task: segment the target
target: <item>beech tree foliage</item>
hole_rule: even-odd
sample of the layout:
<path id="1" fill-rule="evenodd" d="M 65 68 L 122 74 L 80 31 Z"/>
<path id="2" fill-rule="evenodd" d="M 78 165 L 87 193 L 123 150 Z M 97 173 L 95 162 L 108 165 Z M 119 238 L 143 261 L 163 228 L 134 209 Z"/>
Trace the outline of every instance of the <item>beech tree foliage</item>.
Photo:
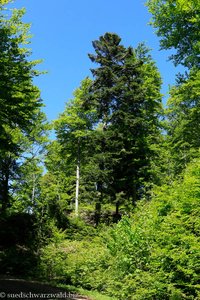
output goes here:
<path id="1" fill-rule="evenodd" d="M 168 101 L 168 107 L 166 111 L 167 116 L 168 120 L 168 137 L 170 152 L 171 150 L 175 174 L 179 173 L 187 166 L 188 162 L 194 158 L 199 156 L 200 141 L 199 137 L 200 123 L 200 111 L 199 90 L 200 86 L 199 75 L 200 74 L 199 70 L 192 70 L 189 75 L 187 80 L 184 81 L 171 89 L 170 93 L 170 97 Z"/>
<path id="2" fill-rule="evenodd" d="M 169 1 L 155 0 L 148 0 L 147 4 L 152 15 L 152 25 L 157 29 L 157 33 L 160 38 L 161 49 L 174 49 L 175 53 L 171 57 L 175 64 L 182 64 L 187 70 L 187 74 L 177 76 L 177 82 L 175 86 L 171 88 L 166 112 L 166 116 L 168 120 L 168 149 L 171 154 L 173 169 L 175 176 L 180 173 L 193 158 L 199 155 L 199 106 L 199 85 L 200 39 L 199 31 L 200 25 L 200 5 L 198 0 L 187 1 L 179 0 Z"/>
<path id="3" fill-rule="evenodd" d="M 63 152 L 62 156 L 64 161 L 66 170 L 63 172 L 68 176 L 75 179 L 76 183 L 75 191 L 71 199 L 75 199 L 75 214 L 78 215 L 79 198 L 80 180 L 80 175 L 82 167 L 88 159 L 90 155 L 90 136 L 94 126 L 96 122 L 96 113 L 93 108 L 89 109 L 83 109 L 83 103 L 84 99 L 89 92 L 89 88 L 91 84 L 91 80 L 87 78 L 82 81 L 80 88 L 76 89 L 74 93 L 74 98 L 71 102 L 67 103 L 65 110 L 55 122 L 55 127 L 58 141 L 61 145 L 61 147 Z"/>
<path id="4" fill-rule="evenodd" d="M 30 26 L 22 22 L 22 18 L 24 14 L 24 9 L 18 9 L 8 10 L 5 5 L 11 1 L 1 1 L 0 6 L 0 104 L 1 108 L 0 113 L 0 163 L 1 167 L 0 174 L 0 183 L 1 191 L 0 197 L 2 205 L 1 210 L 5 211 L 10 204 L 10 184 L 18 175 L 18 160 L 24 149 L 22 140 L 28 137 L 37 119 L 42 104 L 40 98 L 40 91 L 33 83 L 33 77 L 39 75 L 35 68 L 39 61 L 31 61 L 29 57 L 31 53 L 27 46 L 30 37 L 29 32 Z"/>
<path id="5" fill-rule="evenodd" d="M 198 0 L 190 0 L 186 1 L 182 0 L 166 0 L 168 1 L 160 0 L 148 0 L 147 3 L 149 10 L 152 14 L 152 24 L 157 30 L 157 35 L 161 38 L 160 41 L 161 49 L 175 49 L 176 53 L 171 56 L 171 58 L 176 65 L 181 63 L 183 65 L 189 68 L 196 66 L 200 67 L 200 55 L 199 57 L 200 49 L 200 35 L 199 31 L 200 25 L 200 6 Z"/>

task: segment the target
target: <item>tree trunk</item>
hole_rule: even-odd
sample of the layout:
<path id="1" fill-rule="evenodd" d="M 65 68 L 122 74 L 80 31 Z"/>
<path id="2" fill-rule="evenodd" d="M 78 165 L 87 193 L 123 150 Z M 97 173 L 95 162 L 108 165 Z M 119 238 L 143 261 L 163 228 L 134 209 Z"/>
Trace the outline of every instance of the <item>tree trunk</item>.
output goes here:
<path id="1" fill-rule="evenodd" d="M 33 179 L 32 194 L 31 198 L 32 202 L 32 205 L 34 205 L 35 198 L 35 194 L 36 182 L 36 176 L 37 175 L 33 174 Z"/>
<path id="2" fill-rule="evenodd" d="M 101 203 L 99 200 L 97 203 L 96 201 L 95 208 L 95 225 L 98 226 L 100 222 L 101 212 Z"/>
<path id="3" fill-rule="evenodd" d="M 78 217 L 79 211 L 79 193 L 80 177 L 80 143 L 78 140 L 78 149 L 77 158 L 76 175 L 76 185 L 75 202 L 75 216 Z"/>
<path id="4" fill-rule="evenodd" d="M 115 211 L 117 217 L 119 214 L 119 207 L 120 205 L 118 200 L 116 203 L 116 213 Z"/>
<path id="5" fill-rule="evenodd" d="M 9 205 L 9 185 L 8 187 L 9 179 L 9 175 L 7 171 L 6 173 L 3 180 L 2 185 L 2 204 L 1 213 L 4 214 L 6 213 L 6 210 Z"/>
<path id="6" fill-rule="evenodd" d="M 116 209 L 115 213 L 113 217 L 113 222 L 116 223 L 121 219 L 121 217 L 119 213 L 120 202 L 118 200 L 116 203 Z"/>
<path id="7" fill-rule="evenodd" d="M 76 170 L 76 188 L 75 203 L 75 216 L 78 216 L 79 202 L 79 191 L 80 175 L 80 163 L 78 162 Z"/>

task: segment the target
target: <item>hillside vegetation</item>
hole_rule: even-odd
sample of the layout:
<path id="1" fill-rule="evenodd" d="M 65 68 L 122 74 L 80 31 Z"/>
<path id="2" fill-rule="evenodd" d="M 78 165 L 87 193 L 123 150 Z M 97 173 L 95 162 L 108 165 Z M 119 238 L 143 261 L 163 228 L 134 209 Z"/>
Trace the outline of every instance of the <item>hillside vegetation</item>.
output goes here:
<path id="1" fill-rule="evenodd" d="M 119 223 L 109 228 L 102 228 L 92 237 L 86 234 L 82 235 L 82 240 L 66 240 L 64 235 L 59 242 L 55 240 L 43 249 L 41 259 L 41 269 L 45 277 L 54 279 L 76 286 L 81 286 L 87 289 L 97 290 L 120 299 L 199 299 L 200 295 L 199 275 L 200 267 L 200 239 L 199 235 L 200 227 L 200 160 L 196 160 L 185 170 L 183 179 L 174 182 L 172 186 L 165 186 L 155 189 L 153 199 L 149 202 L 145 200 L 139 203 L 130 217 L 123 217 Z"/>

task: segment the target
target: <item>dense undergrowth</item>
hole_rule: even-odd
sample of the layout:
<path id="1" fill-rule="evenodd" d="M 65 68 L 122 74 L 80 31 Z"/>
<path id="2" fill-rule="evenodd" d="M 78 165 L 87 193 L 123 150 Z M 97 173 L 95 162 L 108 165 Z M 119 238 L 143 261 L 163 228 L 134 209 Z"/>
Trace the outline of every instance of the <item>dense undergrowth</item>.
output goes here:
<path id="1" fill-rule="evenodd" d="M 125 217 L 117 224 L 110 228 L 104 226 L 95 231 L 92 229 L 93 234 L 85 234 L 82 239 L 73 240 L 66 237 L 66 233 L 58 233 L 47 246 L 42 249 L 39 271 L 43 278 L 65 284 L 69 284 L 91 290 L 97 290 L 101 292 L 120 299 L 200 299 L 200 282 L 199 278 L 200 268 L 200 240 L 199 236 L 200 228 L 200 160 L 192 163 L 185 171 L 183 178 L 169 186 L 155 189 L 152 202 L 141 201 L 130 218 Z M 82 222 L 77 220 L 77 230 L 88 232 L 88 226 Z"/>

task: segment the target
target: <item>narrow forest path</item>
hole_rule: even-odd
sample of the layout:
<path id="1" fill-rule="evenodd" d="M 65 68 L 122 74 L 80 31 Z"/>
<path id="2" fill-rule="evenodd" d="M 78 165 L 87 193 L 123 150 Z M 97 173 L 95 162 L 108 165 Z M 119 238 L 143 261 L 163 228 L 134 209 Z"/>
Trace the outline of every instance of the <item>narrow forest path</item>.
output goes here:
<path id="1" fill-rule="evenodd" d="M 55 299 L 78 300 L 92 300 L 87 297 L 75 294 L 63 288 L 54 287 L 47 284 L 45 284 L 38 282 L 32 281 L 28 281 L 20 279 L 12 278 L 0 277 L 0 299 L 25 299 L 27 300 L 32 299 L 30 300 L 39 299 Z"/>

